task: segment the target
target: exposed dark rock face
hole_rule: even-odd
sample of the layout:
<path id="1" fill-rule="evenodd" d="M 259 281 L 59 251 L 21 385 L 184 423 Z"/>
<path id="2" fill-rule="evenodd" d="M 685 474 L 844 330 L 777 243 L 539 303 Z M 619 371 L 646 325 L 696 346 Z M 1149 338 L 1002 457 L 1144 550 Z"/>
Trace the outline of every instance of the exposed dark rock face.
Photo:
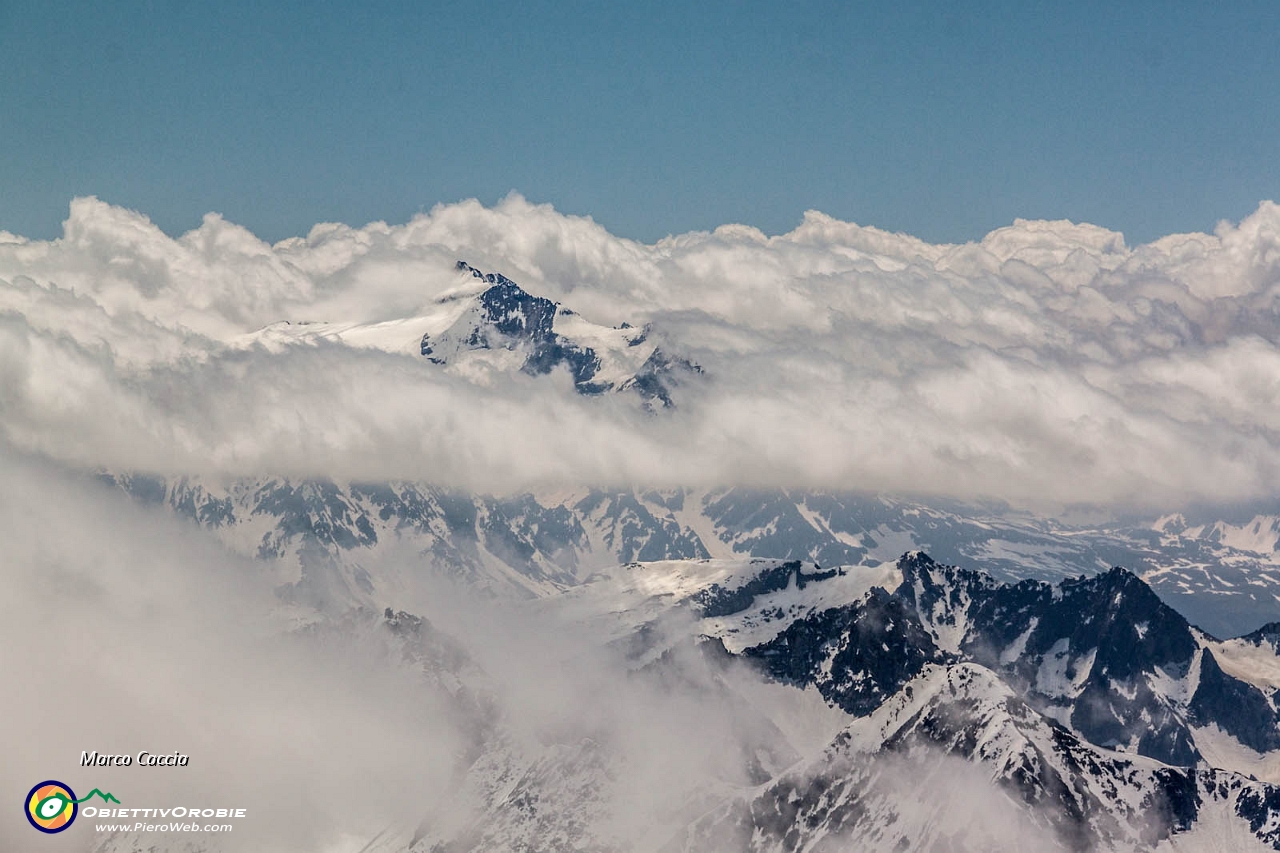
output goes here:
<path id="1" fill-rule="evenodd" d="M 945 658 L 905 601 L 880 589 L 873 589 L 865 601 L 825 612 L 796 622 L 768 643 L 748 649 L 744 655 L 759 662 L 773 678 L 793 685 L 815 684 L 826 700 L 857 716 L 869 713 L 900 689 L 928 663 Z"/>
<path id="2" fill-rule="evenodd" d="M 1271 622 L 1252 632 L 1240 638 L 1255 645 L 1268 647 L 1274 652 L 1280 652 L 1280 622 Z"/>
<path id="3" fill-rule="evenodd" d="M 572 316 L 574 312 L 544 297 L 532 295 L 501 273 L 485 273 L 462 261 L 457 261 L 457 269 L 491 285 L 476 297 L 477 315 L 473 325 L 453 332 L 461 338 L 453 343 L 469 350 L 499 349 L 518 350 L 525 355 L 521 370 L 531 375 L 544 375 L 560 368 L 566 369 L 572 378 L 576 390 L 583 395 L 597 395 L 612 390 L 633 390 L 650 406 L 670 407 L 674 405 L 672 394 L 682 375 L 691 376 L 703 372 L 694 362 L 655 348 L 635 373 L 621 380 L 605 381 L 599 379 L 602 363 L 600 354 L 593 346 L 575 341 L 556 331 L 556 316 Z M 420 342 L 420 354 L 435 364 L 448 363 L 447 348 L 425 333 Z M 627 347 L 640 346 L 648 339 L 648 328 L 625 336 Z"/>
<path id="4" fill-rule="evenodd" d="M 935 636 L 953 635 L 960 655 L 1000 670 L 1036 703 L 1069 707 L 1072 726 L 1091 742 L 1108 747 L 1133 745 L 1138 753 L 1175 765 L 1191 765 L 1199 757 L 1182 711 L 1151 689 L 1151 681 L 1161 674 L 1185 675 L 1198 647 L 1187 621 L 1166 605 L 1135 575 L 1119 567 L 1092 577 L 1064 581 L 1056 587 L 1030 580 L 1013 585 L 999 584 L 980 572 L 941 566 L 922 554 L 911 554 L 899 562 L 905 580 L 897 592 L 911 602 Z"/>
<path id="5" fill-rule="evenodd" d="M 826 580 L 836 576 L 839 570 L 819 571 L 806 575 L 799 560 L 787 562 L 762 571 L 748 582 L 740 586 L 729 588 L 714 584 L 694 595 L 693 600 L 701 609 L 705 617 L 725 616 L 740 612 L 749 607 L 757 596 L 786 589 L 793 581 L 798 589 L 803 590 L 808 583 Z"/>
<path id="6" fill-rule="evenodd" d="M 743 656 L 758 662 L 771 677 L 790 684 L 815 686 L 830 702 L 857 716 L 871 713 L 929 663 L 969 661 L 997 672 L 1033 708 L 1067 722 L 1080 737 L 1100 747 L 1130 751 L 1176 766 L 1192 766 L 1201 759 L 1191 727 L 1215 724 L 1258 752 L 1280 747 L 1280 719 L 1272 699 L 1260 689 L 1223 673 L 1208 649 L 1201 654 L 1199 686 L 1189 704 L 1164 686 L 1188 677 L 1201 651 L 1190 626 L 1135 576 L 1119 567 L 1090 578 L 1071 579 L 1055 586 L 1033 581 L 1002 585 L 983 573 L 939 564 L 922 553 L 910 553 L 897 563 L 904 580 L 893 593 L 874 588 L 863 601 L 798 618 L 769 642 L 746 649 Z M 756 597 L 802 581 L 798 562 L 762 570 L 755 578 L 732 589 L 708 588 L 697 599 L 708 615 L 726 615 L 746 609 Z M 803 582 L 819 582 L 823 579 L 810 574 Z"/>
<path id="7" fill-rule="evenodd" d="M 1172 836 L 1194 830 L 1206 804 L 1215 803 L 1238 815 L 1262 843 L 1275 846 L 1280 815 L 1280 789 L 1202 765 L 1194 768 L 1165 767 L 1099 749 L 1022 701 L 993 671 L 973 663 L 930 665 L 901 692 L 872 713 L 869 726 L 852 725 L 836 737 L 821 757 L 793 768 L 763 788 L 702 817 L 666 849 L 671 853 L 710 849 L 773 851 L 873 849 L 899 850 L 1033 849 L 1076 852 L 1154 848 Z M 994 788 L 1022 807 L 1027 826 L 983 835 L 988 828 L 948 809 L 957 785 Z"/>
<path id="8" fill-rule="evenodd" d="M 1242 743 L 1258 752 L 1266 752 L 1280 748 L 1280 729 L 1276 710 L 1271 701 L 1259 688 L 1224 673 L 1211 651 L 1206 648 L 1202 654 L 1199 683 L 1189 706 L 1189 717 L 1199 725 L 1215 724 Z"/>

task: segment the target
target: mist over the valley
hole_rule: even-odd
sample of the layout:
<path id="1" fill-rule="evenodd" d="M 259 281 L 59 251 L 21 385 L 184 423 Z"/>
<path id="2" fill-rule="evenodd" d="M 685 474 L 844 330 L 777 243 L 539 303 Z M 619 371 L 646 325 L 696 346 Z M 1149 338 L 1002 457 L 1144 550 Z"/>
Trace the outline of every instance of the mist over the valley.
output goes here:
<path id="1" fill-rule="evenodd" d="M 431 620 L 421 626 L 403 610 L 392 621 L 373 609 L 319 611 L 280 602 L 264 565 L 233 555 L 208 534 L 159 510 L 138 508 L 126 495 L 89 477 L 6 453 L 1 457 L 0 528 L 11 578 L 0 612 L 0 643 L 4 648 L 0 713 L 13 733 L 1 774 L 6 789 L 24 790 L 39 779 L 58 778 L 82 796 L 94 787 L 115 795 L 124 807 L 203 807 L 248 809 L 227 836 L 154 833 L 141 836 L 161 849 L 353 853 L 385 835 L 407 843 L 422 831 L 463 834 L 470 822 L 486 825 L 467 776 L 469 762 L 511 761 L 517 778 L 539 760 L 547 764 L 543 809 L 551 823 L 536 845 L 558 836 L 557 822 L 618 849 L 657 849 L 721 793 L 751 782 L 750 766 L 772 749 L 774 766 L 799 758 L 796 749 L 819 750 L 845 719 L 811 694 L 765 683 L 742 665 L 711 668 L 674 623 L 671 654 L 657 672 L 636 672 L 612 643 L 607 627 L 568 620 L 558 610 L 480 596 L 424 568 L 398 604 Z M 112 836 L 92 831 L 103 820 L 82 816 L 71 831 L 40 840 L 50 851 L 118 850 Z M 81 751 L 132 755 L 180 751 L 191 759 L 184 767 L 81 767 Z M 15 808 L 0 819 L 0 847 L 29 850 L 33 832 Z M 562 760 L 581 774 L 561 783 Z"/>

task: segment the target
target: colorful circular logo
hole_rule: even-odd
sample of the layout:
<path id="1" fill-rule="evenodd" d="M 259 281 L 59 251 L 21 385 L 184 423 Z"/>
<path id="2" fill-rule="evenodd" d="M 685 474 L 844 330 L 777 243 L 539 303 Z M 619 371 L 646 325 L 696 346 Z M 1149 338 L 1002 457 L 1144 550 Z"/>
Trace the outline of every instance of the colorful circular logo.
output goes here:
<path id="1" fill-rule="evenodd" d="M 28 820 L 36 829 L 46 833 L 56 833 L 67 829 L 75 819 L 78 813 L 78 807 L 74 793 L 67 785 L 57 781 L 51 780 L 36 784 L 27 795 L 25 811 Z"/>

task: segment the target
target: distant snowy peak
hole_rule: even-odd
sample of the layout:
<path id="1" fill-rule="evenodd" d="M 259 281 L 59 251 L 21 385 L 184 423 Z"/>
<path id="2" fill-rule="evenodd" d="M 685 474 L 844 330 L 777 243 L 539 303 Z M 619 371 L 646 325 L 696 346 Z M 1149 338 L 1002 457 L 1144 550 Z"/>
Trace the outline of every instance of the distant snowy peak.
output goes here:
<path id="1" fill-rule="evenodd" d="M 473 297 L 471 305 L 447 328 L 436 334 L 426 330 L 419 343 L 420 354 L 436 364 L 450 364 L 484 351 L 503 351 L 517 354 L 522 372 L 539 376 L 560 368 L 567 369 L 579 394 L 593 395 L 611 391 L 633 390 L 648 402 L 671 406 L 671 393 L 681 374 L 698 374 L 702 370 L 690 360 L 665 353 L 651 337 L 651 327 L 636 328 L 626 323 L 614 328 L 590 323 L 575 312 L 544 297 L 532 295 L 501 273 L 485 273 L 460 260 L 456 270 L 490 286 Z"/>
<path id="2" fill-rule="evenodd" d="M 1280 617 L 1280 575 L 1270 557 L 1240 551 L 1215 543 L 1164 536 L 1144 526 L 1068 527 L 1022 515 L 998 515 L 979 508 L 943 507 L 890 497 L 842 492 L 745 489 L 582 489 L 507 496 L 464 494 L 422 482 L 346 483 L 266 477 L 227 482 L 192 477 L 167 479 L 125 472 L 104 472 L 106 478 L 145 503 L 164 504 L 217 533 L 246 555 L 267 554 L 277 557 L 321 554 L 349 567 L 366 562 L 367 552 L 403 539 L 453 566 L 488 563 L 507 586 L 532 587 L 537 596 L 598 571 L 625 563 L 707 558 L 800 560 L 830 567 L 896 561 L 904 552 L 922 548 L 940 562 L 981 568 L 999 582 L 1033 579 L 1052 582 L 1118 565 L 1128 567 L 1192 624 L 1218 637 L 1233 637 Z M 452 370 L 428 363 L 414 352 L 403 354 L 423 370 Z M 935 622 L 935 627 L 952 638 L 956 630 Z"/>
<path id="3" fill-rule="evenodd" d="M 1274 565 L 1280 564 L 1280 515 L 1260 513 L 1246 519 L 1204 521 L 1192 524 L 1181 514 L 1166 515 L 1156 520 L 1152 525 L 1152 529 L 1167 539 L 1170 543 L 1193 542 L 1203 542 L 1261 556 Z"/>
<path id="4" fill-rule="evenodd" d="M 682 380 L 703 373 L 696 363 L 661 346 L 651 326 L 635 327 L 626 323 L 613 327 L 595 325 L 564 305 L 530 293 L 501 273 L 482 272 L 461 259 L 454 268 L 459 275 L 459 285 L 411 317 L 368 324 L 278 322 L 243 339 L 240 343 L 278 349 L 291 344 L 330 341 L 353 347 L 421 356 L 426 361 L 479 384 L 488 384 L 495 375 L 519 372 L 537 377 L 564 369 L 579 394 L 588 395 L 629 391 L 638 394 L 647 407 L 672 407 L 674 390 Z"/>

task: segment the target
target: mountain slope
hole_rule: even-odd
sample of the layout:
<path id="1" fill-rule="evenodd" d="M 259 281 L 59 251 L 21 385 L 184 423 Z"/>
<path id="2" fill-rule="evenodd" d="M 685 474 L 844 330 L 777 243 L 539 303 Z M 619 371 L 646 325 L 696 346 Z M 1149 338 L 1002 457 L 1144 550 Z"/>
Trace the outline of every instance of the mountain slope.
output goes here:
<path id="1" fill-rule="evenodd" d="M 1276 802 L 1280 789 L 1207 767 L 1181 769 L 1096 748 L 1026 704 L 990 670 L 972 663 L 929 666 L 872 714 L 849 725 L 820 758 L 796 768 L 759 791 L 700 818 L 670 850 L 740 850 L 755 851 L 846 850 L 887 851 L 940 849 L 1149 850 L 1178 841 L 1178 850 L 1235 851 L 1272 849 L 1280 838 L 1280 815 L 1263 803 Z M 1197 832 L 1198 818 L 1215 807 L 1229 815 L 1229 835 Z"/>

